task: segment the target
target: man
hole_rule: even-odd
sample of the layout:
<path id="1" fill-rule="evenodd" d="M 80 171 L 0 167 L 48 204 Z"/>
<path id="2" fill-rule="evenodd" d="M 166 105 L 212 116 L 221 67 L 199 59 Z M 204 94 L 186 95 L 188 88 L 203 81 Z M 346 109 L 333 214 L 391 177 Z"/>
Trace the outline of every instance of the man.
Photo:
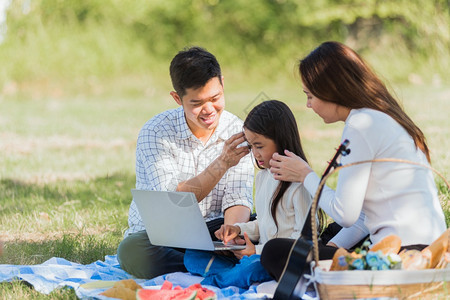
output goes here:
<path id="1" fill-rule="evenodd" d="M 136 189 L 194 192 L 211 234 L 223 224 L 230 224 L 248 221 L 252 207 L 252 190 L 254 169 L 249 156 L 243 157 L 250 152 L 248 147 L 238 146 L 245 141 L 242 131 L 242 122 L 239 118 L 224 110 L 225 104 L 223 82 L 220 66 L 215 57 L 210 53 L 201 48 L 195 47 L 177 53 L 170 64 L 170 74 L 174 90 L 170 94 L 180 107 L 166 111 L 152 118 L 144 125 L 139 134 L 136 151 Z M 129 273 L 139 278 L 151 278 L 166 273 L 186 270 L 183 263 L 183 250 L 152 245 L 149 240 L 136 206 L 133 200 L 129 213 L 129 227 L 118 249 L 118 259 L 122 268 Z"/>

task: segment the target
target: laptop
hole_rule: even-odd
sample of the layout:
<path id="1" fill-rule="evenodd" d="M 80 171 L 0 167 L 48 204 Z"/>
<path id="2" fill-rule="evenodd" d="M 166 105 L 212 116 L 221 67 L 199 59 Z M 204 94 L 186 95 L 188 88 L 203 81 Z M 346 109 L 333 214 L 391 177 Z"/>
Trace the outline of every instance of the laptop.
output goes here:
<path id="1" fill-rule="evenodd" d="M 153 245 L 165 246 L 169 247 L 191 249 L 214 251 L 221 250 L 241 250 L 245 248 L 245 245 L 237 245 L 229 244 L 225 245 L 222 241 L 213 241 L 208 230 L 206 223 L 202 215 L 196 198 L 193 193 L 183 192 L 155 191 L 142 190 L 132 189 L 131 191 L 138 210 L 147 232 L 149 239 Z"/>

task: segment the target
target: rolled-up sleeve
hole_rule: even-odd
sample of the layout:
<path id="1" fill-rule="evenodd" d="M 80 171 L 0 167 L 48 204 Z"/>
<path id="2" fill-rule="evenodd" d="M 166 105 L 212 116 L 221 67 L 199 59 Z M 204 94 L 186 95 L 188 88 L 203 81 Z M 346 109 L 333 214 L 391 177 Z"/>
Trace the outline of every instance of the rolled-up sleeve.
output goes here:
<path id="1" fill-rule="evenodd" d="M 255 241 L 255 242 L 260 240 L 260 233 L 258 224 L 258 220 L 253 220 L 255 221 L 251 221 L 244 223 L 239 223 L 233 224 L 237 226 L 241 229 L 241 234 L 242 236 L 244 232 L 247 233 L 247 234 L 250 239 L 250 240 Z"/>
<path id="2" fill-rule="evenodd" d="M 362 211 L 357 221 L 350 227 L 346 228 L 342 228 L 337 235 L 329 241 L 332 242 L 338 246 L 338 247 L 342 247 L 346 249 L 350 249 L 351 248 L 369 234 L 369 230 L 367 228 L 364 224 L 365 216 Z"/>

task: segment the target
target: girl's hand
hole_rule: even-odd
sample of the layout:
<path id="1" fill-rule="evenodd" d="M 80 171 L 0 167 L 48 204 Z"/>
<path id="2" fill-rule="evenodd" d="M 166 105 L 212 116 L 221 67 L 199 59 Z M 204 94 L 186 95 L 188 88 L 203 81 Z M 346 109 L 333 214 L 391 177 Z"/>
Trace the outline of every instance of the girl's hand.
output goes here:
<path id="1" fill-rule="evenodd" d="M 305 178 L 309 173 L 313 171 L 307 163 L 303 159 L 291 152 L 287 150 L 283 152 L 287 155 L 285 156 L 281 155 L 277 153 L 274 153 L 269 163 L 271 167 L 269 172 L 273 173 L 274 179 L 282 181 L 295 182 L 303 182 Z"/>
<path id="2" fill-rule="evenodd" d="M 220 240 L 222 240 L 226 245 L 230 240 L 235 240 L 238 236 L 240 232 L 240 227 L 233 225 L 221 225 L 220 229 L 219 229 L 215 232 L 215 236 Z"/>
<path id="3" fill-rule="evenodd" d="M 247 233 L 244 232 L 244 239 L 246 244 L 246 248 L 242 250 L 231 250 L 238 259 L 242 259 L 245 256 L 250 256 L 257 253 L 256 252 L 255 246 L 248 237 Z"/>

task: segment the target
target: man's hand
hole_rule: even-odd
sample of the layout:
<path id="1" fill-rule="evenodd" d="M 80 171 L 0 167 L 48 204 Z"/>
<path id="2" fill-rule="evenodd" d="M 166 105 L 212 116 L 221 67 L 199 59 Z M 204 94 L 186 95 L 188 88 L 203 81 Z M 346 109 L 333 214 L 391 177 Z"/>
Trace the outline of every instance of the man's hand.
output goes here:
<path id="1" fill-rule="evenodd" d="M 242 132 L 234 135 L 224 142 L 224 147 L 221 154 L 203 171 L 198 175 L 187 180 L 180 182 L 177 186 L 177 191 L 188 192 L 193 192 L 196 196 L 198 202 L 200 202 L 210 193 L 220 180 L 230 168 L 235 166 L 239 163 L 240 159 L 249 153 L 249 148 L 243 146 L 239 147 L 237 146 L 245 141 L 244 135 Z"/>
<path id="2" fill-rule="evenodd" d="M 242 250 L 231 250 L 238 259 L 242 259 L 245 256 L 250 256 L 254 254 L 256 254 L 256 250 L 255 246 L 251 241 L 248 236 L 247 233 L 244 232 L 244 238 L 246 246 L 246 248 Z"/>
<path id="3" fill-rule="evenodd" d="M 250 152 L 249 148 L 247 146 L 243 146 L 237 147 L 245 141 L 245 137 L 243 132 L 232 135 L 227 141 L 225 141 L 223 149 L 221 154 L 218 158 L 225 164 L 228 169 L 238 164 L 241 158 L 242 158 Z"/>

